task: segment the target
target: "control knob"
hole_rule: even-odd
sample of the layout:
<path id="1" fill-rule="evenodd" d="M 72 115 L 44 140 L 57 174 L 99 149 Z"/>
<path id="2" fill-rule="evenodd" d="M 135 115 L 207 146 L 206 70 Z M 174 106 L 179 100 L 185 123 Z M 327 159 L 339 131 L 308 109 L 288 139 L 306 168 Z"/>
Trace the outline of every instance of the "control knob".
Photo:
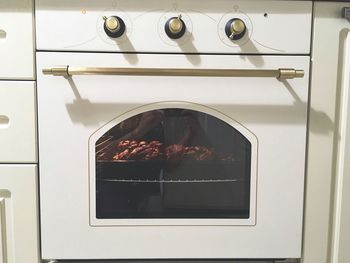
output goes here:
<path id="1" fill-rule="evenodd" d="M 241 19 L 237 18 L 233 18 L 227 22 L 225 28 L 225 32 L 228 38 L 229 38 L 232 40 L 238 40 L 244 37 L 245 34 L 247 30 L 245 23 Z"/>
<path id="2" fill-rule="evenodd" d="M 125 31 L 126 27 L 124 22 L 120 17 L 116 16 L 112 16 L 108 17 L 104 16 L 103 18 L 104 22 L 104 30 L 106 34 L 110 37 L 115 38 L 117 38 L 123 35 Z"/>
<path id="3" fill-rule="evenodd" d="M 172 17 L 166 22 L 165 27 L 165 31 L 168 37 L 172 39 L 178 39 L 182 37 L 185 34 L 186 30 L 186 25 L 182 19 L 180 14 L 178 17 Z"/>

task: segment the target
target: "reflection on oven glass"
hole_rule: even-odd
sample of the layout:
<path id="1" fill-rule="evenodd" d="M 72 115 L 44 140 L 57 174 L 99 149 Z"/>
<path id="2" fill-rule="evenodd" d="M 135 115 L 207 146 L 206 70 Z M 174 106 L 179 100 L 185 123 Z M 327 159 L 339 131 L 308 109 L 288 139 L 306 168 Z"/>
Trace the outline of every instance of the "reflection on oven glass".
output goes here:
<path id="1" fill-rule="evenodd" d="M 213 116 L 201 112 L 184 109 L 161 109 L 142 113 L 125 120 L 106 132 L 96 143 L 96 217 L 100 219 L 139 218 L 249 218 L 250 192 L 251 143 L 241 133 L 225 122 Z"/>

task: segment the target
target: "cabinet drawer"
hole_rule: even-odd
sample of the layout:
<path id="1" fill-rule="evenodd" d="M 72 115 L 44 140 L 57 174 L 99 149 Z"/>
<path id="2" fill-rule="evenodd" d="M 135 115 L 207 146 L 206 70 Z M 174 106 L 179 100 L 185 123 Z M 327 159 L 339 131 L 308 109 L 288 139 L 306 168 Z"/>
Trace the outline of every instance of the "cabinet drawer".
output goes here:
<path id="1" fill-rule="evenodd" d="M 0 3 L 0 58 L 1 62 L 0 73 L 0 79 L 34 79 L 34 47 L 33 24 L 33 4 L 31 0 L 2 0 Z"/>
<path id="2" fill-rule="evenodd" d="M 9 263 L 17 263 L 22 262 L 35 263 L 39 263 L 38 226 L 37 173 L 37 169 L 36 165 L 0 165 L 0 262 Z"/>
<path id="3" fill-rule="evenodd" d="M 34 82 L 26 81 L 20 82 L 0 81 L 0 159 L 0 163 L 34 163 L 37 161 L 36 146 L 36 139 L 35 88 Z"/>

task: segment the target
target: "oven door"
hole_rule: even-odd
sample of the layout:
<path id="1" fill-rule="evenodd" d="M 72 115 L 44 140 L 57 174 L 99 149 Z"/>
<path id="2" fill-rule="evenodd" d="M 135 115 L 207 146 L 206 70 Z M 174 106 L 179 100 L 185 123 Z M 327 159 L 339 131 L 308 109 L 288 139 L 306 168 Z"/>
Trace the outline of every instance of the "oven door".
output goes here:
<path id="1" fill-rule="evenodd" d="M 300 258 L 301 243 L 303 191 L 306 133 L 309 58 L 300 56 L 280 57 L 274 56 L 126 54 L 47 53 L 37 53 L 38 68 L 38 89 L 42 255 L 44 259 L 226 258 Z M 268 69 L 297 68 L 305 71 L 304 78 L 281 80 L 268 76 Z M 70 65 L 69 73 L 82 75 L 68 77 L 44 75 L 42 69 L 59 65 Z M 226 70 L 245 69 L 237 76 L 231 76 Z M 58 74 L 65 75 L 66 67 Z"/>

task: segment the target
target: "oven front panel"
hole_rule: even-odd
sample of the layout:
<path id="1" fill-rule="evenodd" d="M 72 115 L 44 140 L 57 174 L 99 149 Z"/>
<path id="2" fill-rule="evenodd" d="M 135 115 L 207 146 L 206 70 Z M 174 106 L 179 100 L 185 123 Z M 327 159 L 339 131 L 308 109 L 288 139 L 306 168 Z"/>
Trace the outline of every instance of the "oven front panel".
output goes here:
<path id="1" fill-rule="evenodd" d="M 306 132 L 309 58 L 302 56 L 281 57 L 267 56 L 199 55 L 131 54 L 97 54 L 37 52 L 39 128 L 41 219 L 42 255 L 44 259 L 105 259 L 128 258 L 299 258 L 301 249 L 302 213 Z M 70 78 L 43 75 L 41 69 L 58 65 L 68 65 L 81 67 L 253 69 L 295 68 L 305 70 L 305 78 L 282 81 L 272 78 L 250 77 L 184 77 L 154 76 L 74 76 Z M 142 145 L 145 149 L 143 153 L 136 154 Z"/>

